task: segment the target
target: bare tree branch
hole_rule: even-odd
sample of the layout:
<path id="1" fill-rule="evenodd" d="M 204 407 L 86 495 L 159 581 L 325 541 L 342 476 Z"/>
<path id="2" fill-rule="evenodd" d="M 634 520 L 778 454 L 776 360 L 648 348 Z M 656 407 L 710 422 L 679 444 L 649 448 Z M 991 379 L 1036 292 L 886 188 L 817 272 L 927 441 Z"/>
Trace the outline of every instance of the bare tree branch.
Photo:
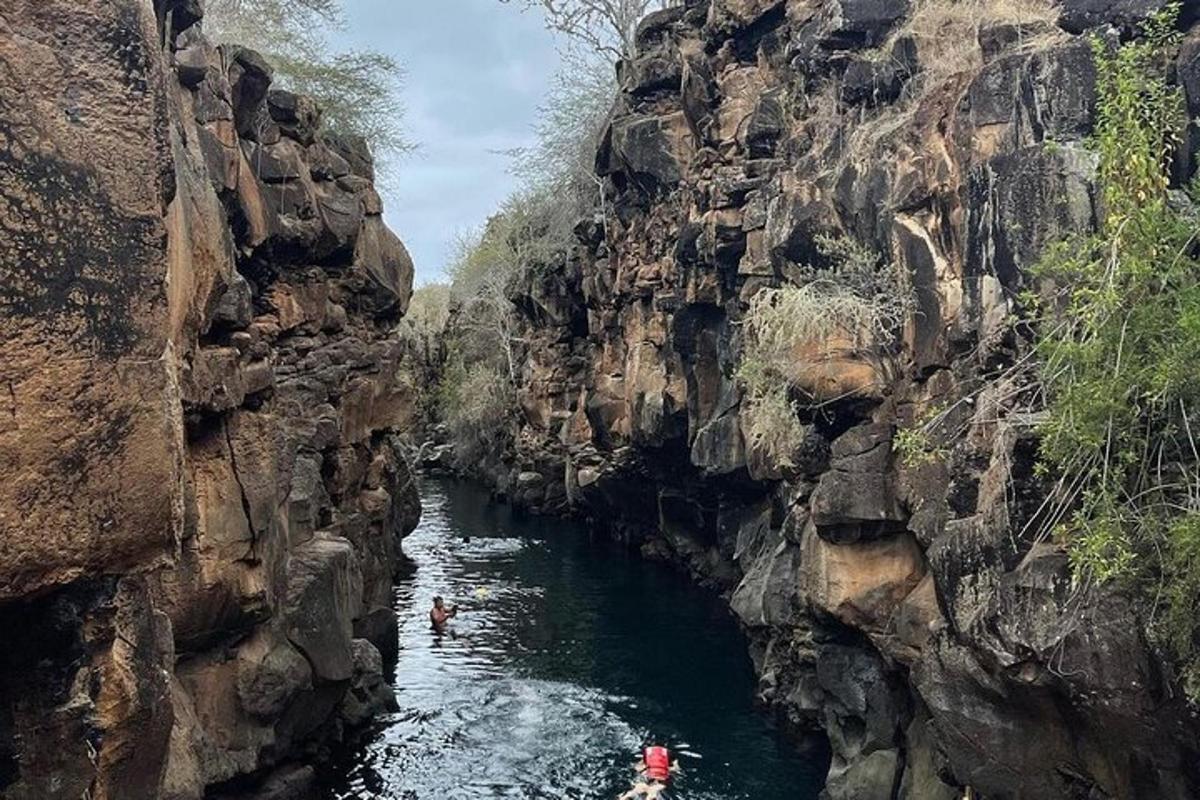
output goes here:
<path id="1" fill-rule="evenodd" d="M 679 0 L 517 0 L 526 8 L 538 8 L 543 12 L 547 28 L 566 37 L 571 43 L 580 46 L 613 62 L 633 56 L 637 24 L 651 11 L 679 4 Z M 500 0 L 507 3 L 513 0 Z"/>

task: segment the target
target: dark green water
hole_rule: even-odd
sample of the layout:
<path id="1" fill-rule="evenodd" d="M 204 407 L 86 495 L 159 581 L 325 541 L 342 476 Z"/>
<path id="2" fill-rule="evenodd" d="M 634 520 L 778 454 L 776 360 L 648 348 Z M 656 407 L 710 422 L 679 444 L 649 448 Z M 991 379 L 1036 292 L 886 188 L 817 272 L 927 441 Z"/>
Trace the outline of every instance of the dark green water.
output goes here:
<path id="1" fill-rule="evenodd" d="M 820 790 L 821 768 L 799 756 L 752 705 L 754 679 L 743 639 L 723 603 L 667 568 L 643 561 L 572 526 L 549 520 L 515 518 L 506 507 L 489 504 L 486 493 L 467 484 L 426 480 L 422 488 L 424 512 L 420 527 L 405 541 L 404 550 L 416 565 L 415 575 L 398 588 L 401 647 L 396 690 L 401 711 L 387 718 L 364 743 L 339 755 L 325 775 L 335 799 L 454 800 L 473 798 L 614 798 L 630 786 L 631 767 L 645 742 L 666 743 L 679 753 L 683 774 L 672 783 L 672 798 L 696 800 L 814 800 Z M 438 637 L 429 628 L 428 609 L 435 593 L 462 609 L 449 634 Z"/>

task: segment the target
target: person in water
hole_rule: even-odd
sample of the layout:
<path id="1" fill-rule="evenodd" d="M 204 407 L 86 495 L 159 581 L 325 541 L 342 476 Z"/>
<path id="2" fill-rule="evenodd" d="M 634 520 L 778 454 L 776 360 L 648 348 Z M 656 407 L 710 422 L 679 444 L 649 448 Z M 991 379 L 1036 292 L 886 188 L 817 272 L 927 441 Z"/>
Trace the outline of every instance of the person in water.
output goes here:
<path id="1" fill-rule="evenodd" d="M 458 610 L 457 606 L 453 606 L 447 609 L 442 596 L 435 596 L 433 600 L 433 607 L 430 612 L 431 625 L 434 630 L 440 633 L 445 631 L 448 621 L 457 616 Z"/>
<path id="2" fill-rule="evenodd" d="M 637 772 L 634 786 L 617 800 L 653 800 L 666 799 L 664 793 L 671 774 L 679 771 L 678 761 L 672 762 L 668 748 L 660 746 L 649 746 L 644 749 L 642 759 L 634 765 Z"/>

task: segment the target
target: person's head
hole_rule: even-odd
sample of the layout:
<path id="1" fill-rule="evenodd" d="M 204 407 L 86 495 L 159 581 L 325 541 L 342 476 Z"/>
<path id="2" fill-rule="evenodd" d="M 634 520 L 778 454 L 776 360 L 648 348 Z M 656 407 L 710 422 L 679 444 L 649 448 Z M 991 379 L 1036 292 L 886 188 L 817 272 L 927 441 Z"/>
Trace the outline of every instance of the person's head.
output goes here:
<path id="1" fill-rule="evenodd" d="M 435 596 L 433 599 L 433 603 L 435 608 L 440 609 L 444 607 L 444 599 L 440 596 Z"/>

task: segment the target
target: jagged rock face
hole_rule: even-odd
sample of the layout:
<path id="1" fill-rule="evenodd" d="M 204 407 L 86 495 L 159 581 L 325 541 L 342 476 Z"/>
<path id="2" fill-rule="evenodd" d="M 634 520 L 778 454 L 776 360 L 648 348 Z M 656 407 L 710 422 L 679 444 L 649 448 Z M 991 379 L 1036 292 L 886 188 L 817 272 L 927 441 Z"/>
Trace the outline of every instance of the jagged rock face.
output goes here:
<path id="1" fill-rule="evenodd" d="M 75 798 L 196 800 L 243 776 L 267 773 L 314 740 L 362 722 L 390 699 L 380 679 L 396 643 L 390 593 L 400 538 L 414 527 L 420 506 L 394 438 L 409 422 L 413 399 L 396 380 L 399 346 L 389 334 L 411 294 L 412 265 L 403 246 L 383 223 L 369 155 L 362 143 L 324 135 L 311 100 L 273 88 L 269 67 L 252 51 L 213 46 L 202 36 L 195 2 L 16 0 L 0 11 L 0 460 L 0 621 L 6 632 L 0 663 L 0 795 L 9 800 Z M 312 771 L 290 769 L 273 782 L 295 797 Z"/>
<path id="2" fill-rule="evenodd" d="M 950 3 L 861 0 L 694 0 L 647 18 L 638 32 L 638 56 L 619 68 L 622 92 L 596 162 L 610 182 L 605 225 L 581 226 L 577 250 L 520 292 L 530 345 L 520 395 L 525 419 L 510 472 L 496 479 L 514 498 L 541 510 L 587 514 L 725 590 L 752 636 L 763 697 L 796 727 L 824 730 L 832 746 L 829 800 L 953 798 L 969 787 L 987 798 L 1200 797 L 1199 728 L 1131 602 L 1114 591 L 1076 588 L 1063 552 L 1036 535 L 1035 518 L 1045 494 L 1033 470 L 1037 446 L 1029 419 L 1008 412 L 1021 385 L 1012 368 L 1030 351 L 1008 323 L 1030 268 L 1045 244 L 1098 222 L 1094 158 L 1083 145 L 1093 120 L 1095 72 L 1084 30 L 1127 36 L 1159 2 L 1064 2 L 1057 16 L 1010 20 L 994 12 L 966 35 L 927 12 Z M 798 265 L 821 264 L 820 235 L 851 236 L 897 263 L 916 300 L 897 348 L 864 352 L 825 341 L 797 346 L 794 382 L 822 404 L 806 414 L 806 440 L 793 468 L 782 470 L 746 445 L 737 371 L 746 301 L 757 291 L 796 278 Z M 893 451 L 895 430 L 940 411 L 934 460 L 908 464 Z M 1190 32 L 1179 64 L 1180 81 L 1193 98 L 1197 31 Z"/>

